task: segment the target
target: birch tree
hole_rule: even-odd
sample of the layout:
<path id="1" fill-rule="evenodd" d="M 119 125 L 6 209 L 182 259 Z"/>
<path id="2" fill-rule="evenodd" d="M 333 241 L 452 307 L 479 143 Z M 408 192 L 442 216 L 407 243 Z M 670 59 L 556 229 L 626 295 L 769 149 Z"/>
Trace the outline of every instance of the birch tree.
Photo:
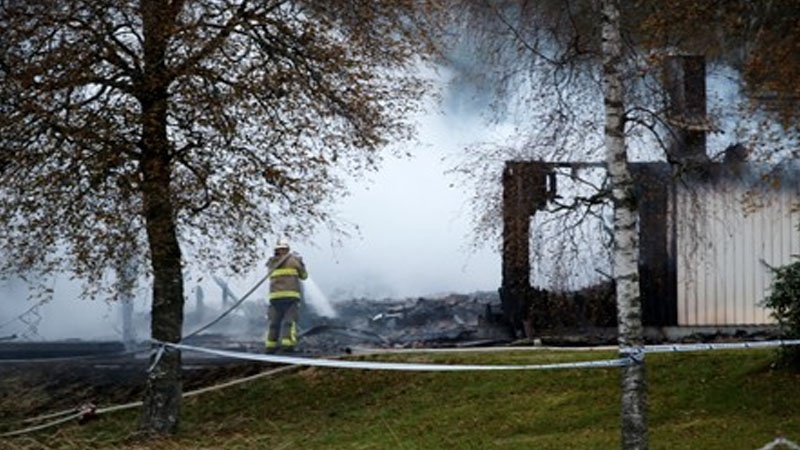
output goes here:
<path id="1" fill-rule="evenodd" d="M 0 247 L 4 253 L 3 274 L 21 274 L 35 281 L 65 271 L 83 280 L 86 297 L 114 296 L 109 267 L 144 266 L 152 283 L 151 336 L 157 342 L 181 341 L 184 298 L 183 271 L 190 265 L 241 271 L 259 261 L 266 246 L 278 233 L 301 237 L 320 225 L 335 226 L 330 204 L 344 193 L 344 181 L 378 167 L 386 143 L 409 138 L 413 131 L 405 120 L 424 91 L 424 83 L 409 69 L 433 50 L 424 18 L 437 9 L 434 1 L 332 0 L 327 2 L 224 0 L 72 0 L 59 2 L 10 0 L 0 2 L 0 149 Z M 174 433 L 178 427 L 182 389 L 180 378 L 181 354 L 177 351 L 158 352 L 153 348 L 142 414 L 141 430 L 150 434 Z"/>
<path id="2" fill-rule="evenodd" d="M 646 415 L 647 410 L 644 354 L 637 355 L 632 349 L 643 346 L 643 334 L 638 269 L 638 256 L 637 203 L 625 140 L 625 100 L 623 94 L 623 44 L 620 31 L 620 13 L 618 0 L 602 0 L 601 7 L 603 73 L 603 93 L 605 109 L 605 150 L 611 188 L 611 198 L 613 205 L 613 274 L 616 283 L 616 291 L 620 353 L 634 362 L 621 368 L 621 448 L 626 449 L 646 449 L 648 445 Z"/>
<path id="3" fill-rule="evenodd" d="M 681 165 L 669 156 L 672 131 L 660 78 L 664 59 L 675 54 L 702 54 L 710 63 L 728 66 L 743 77 L 751 105 L 774 111 L 787 129 L 796 126 L 797 105 L 798 41 L 798 5 L 790 0 L 762 2 L 625 1 L 585 1 L 565 2 L 518 0 L 466 2 L 461 10 L 473 41 L 458 46 L 453 68 L 458 88 L 475 85 L 476 96 L 490 110 L 490 121 L 510 121 L 519 131 L 510 141 L 472 147 L 454 171 L 477 188 L 472 198 L 477 242 L 500 242 L 500 171 L 505 160 L 586 161 L 603 151 L 609 177 L 597 193 L 610 201 L 613 218 L 608 250 L 616 283 L 620 349 L 630 349 L 642 344 L 641 312 L 637 270 L 638 245 L 636 206 L 628 163 L 636 159 L 631 150 L 647 148 L 645 158 Z M 643 363 L 622 370 L 623 448 L 646 448 L 646 388 Z M 470 64 L 466 55 L 475 51 Z M 730 111 L 738 105 L 725 105 Z"/>
<path id="4" fill-rule="evenodd" d="M 626 84 L 630 65 L 623 54 L 619 5 L 617 1 L 602 1 L 597 10 L 580 2 L 563 8 L 552 5 L 539 10 L 534 2 L 505 2 L 506 8 L 492 2 L 483 3 L 489 11 L 499 17 L 496 28 L 488 27 L 496 39 L 507 39 L 515 44 L 504 43 L 527 53 L 529 65 L 512 63 L 506 74 L 522 67 L 539 72 L 522 78 L 540 80 L 529 94 L 519 93 L 525 100 L 516 100 L 523 108 L 539 107 L 529 115 L 522 112 L 524 119 L 533 121 L 523 133 L 536 130 L 522 137 L 522 145 L 535 150 L 526 156 L 540 159 L 549 153 L 551 158 L 569 161 L 593 156 L 593 152 L 604 152 L 608 175 L 604 186 L 597 193 L 610 199 L 613 218 L 610 245 L 612 275 L 616 284 L 616 299 L 619 329 L 620 353 L 626 357 L 634 356 L 629 350 L 642 344 L 642 322 L 638 276 L 638 255 L 637 204 L 629 162 L 626 135 L 627 112 L 625 108 L 625 94 L 636 91 Z M 621 370 L 621 435 L 622 449 L 647 448 L 646 389 L 644 362 L 636 355 L 638 363 Z M 513 95 L 513 89 L 525 89 L 527 84 L 515 82 L 512 75 L 501 84 L 510 92 L 497 92 L 502 96 Z M 592 115 L 593 94 L 602 94 L 602 114 Z M 476 164 L 485 168 L 485 152 L 478 148 Z M 491 54 L 502 59 L 505 52 L 502 48 L 492 47 Z M 602 145 L 592 146 L 593 135 L 602 137 Z M 601 17 L 598 28 L 591 18 Z M 599 92 L 593 88 L 594 82 L 603 87 Z M 481 197 L 478 202 L 486 204 L 487 198 Z M 601 126 L 591 126 L 596 120 Z M 481 190 L 488 180 L 482 180 Z M 478 231 L 485 232 L 485 226 Z"/>

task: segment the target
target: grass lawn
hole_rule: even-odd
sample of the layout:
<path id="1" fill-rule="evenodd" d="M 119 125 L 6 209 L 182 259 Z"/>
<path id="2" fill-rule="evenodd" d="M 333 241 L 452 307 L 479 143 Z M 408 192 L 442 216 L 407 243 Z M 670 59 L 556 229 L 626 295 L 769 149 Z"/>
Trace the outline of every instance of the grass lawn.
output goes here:
<path id="1" fill-rule="evenodd" d="M 9 449 L 350 449 L 619 449 L 619 371 L 615 368 L 572 370 L 469 372 L 407 372 L 320 368 L 302 368 L 298 370 L 185 399 L 180 433 L 173 437 L 148 441 L 136 435 L 139 410 L 109 413 L 85 425 L 69 424 L 0 442 L 0 448 Z M 800 443 L 800 374 L 770 368 L 776 350 L 763 349 L 686 353 L 652 354 L 647 356 L 650 449 L 758 449 L 780 435 Z M 368 357 L 372 360 L 465 364 L 531 364 L 615 358 L 617 354 L 608 351 L 574 352 L 540 350 L 462 353 L 399 354 Z"/>

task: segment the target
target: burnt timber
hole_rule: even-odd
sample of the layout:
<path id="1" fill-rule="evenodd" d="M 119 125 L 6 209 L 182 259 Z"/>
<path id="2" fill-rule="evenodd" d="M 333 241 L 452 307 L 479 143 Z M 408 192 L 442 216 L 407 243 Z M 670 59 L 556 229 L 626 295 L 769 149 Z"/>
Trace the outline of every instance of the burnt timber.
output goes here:
<path id="1" fill-rule="evenodd" d="M 681 186 L 689 184 L 709 186 L 714 189 L 725 184 L 734 185 L 744 179 L 756 179 L 760 175 L 747 160 L 747 149 L 740 144 L 731 145 L 725 152 L 723 161 L 712 161 L 706 151 L 706 135 L 711 129 L 706 118 L 705 69 L 704 57 L 699 56 L 675 56 L 666 60 L 663 80 L 666 102 L 665 109 L 670 138 L 663 151 L 666 161 L 630 162 L 629 166 L 635 177 L 638 201 L 640 240 L 639 269 L 644 325 L 659 327 L 679 326 L 678 249 L 677 222 L 675 202 Z M 527 161 L 507 161 L 503 173 L 503 232 L 502 281 L 499 289 L 505 317 L 515 332 L 530 337 L 555 323 L 573 327 L 587 325 L 613 327 L 616 323 L 592 320 L 580 311 L 567 311 L 568 319 L 563 316 L 567 309 L 581 309 L 573 297 L 554 300 L 554 294 L 531 285 L 531 257 L 529 248 L 531 234 L 542 231 L 530 229 L 531 218 L 538 212 L 545 210 L 549 201 L 558 195 L 556 179 L 558 169 L 574 170 L 589 167 L 605 167 L 602 162 Z M 798 169 L 790 169 L 782 183 L 787 186 L 796 185 Z M 612 298 L 609 306 L 613 309 L 613 283 L 609 283 Z M 741 184 L 734 189 L 746 189 Z"/>

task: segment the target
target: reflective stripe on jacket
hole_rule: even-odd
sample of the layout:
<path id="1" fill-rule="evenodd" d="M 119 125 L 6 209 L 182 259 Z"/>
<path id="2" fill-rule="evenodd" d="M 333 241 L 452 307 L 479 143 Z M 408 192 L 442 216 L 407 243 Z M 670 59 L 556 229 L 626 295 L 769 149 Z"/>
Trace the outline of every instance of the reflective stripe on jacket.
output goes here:
<path id="1" fill-rule="evenodd" d="M 283 259 L 283 256 L 273 257 L 268 261 L 268 268 L 272 271 L 269 278 L 270 282 L 270 288 L 269 299 L 286 298 L 301 298 L 301 289 L 300 280 L 306 279 L 308 275 L 305 266 L 301 257 L 294 254 L 289 254 L 283 262 L 279 266 L 273 267 Z"/>

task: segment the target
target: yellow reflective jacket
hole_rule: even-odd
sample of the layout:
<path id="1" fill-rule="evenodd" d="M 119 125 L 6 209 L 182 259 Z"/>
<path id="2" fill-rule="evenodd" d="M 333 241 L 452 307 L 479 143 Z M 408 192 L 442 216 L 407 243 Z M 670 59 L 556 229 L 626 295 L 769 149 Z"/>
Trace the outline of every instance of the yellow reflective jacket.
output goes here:
<path id="1" fill-rule="evenodd" d="M 268 268 L 271 272 L 269 277 L 270 283 L 270 287 L 269 300 L 281 298 L 301 298 L 301 289 L 300 280 L 305 280 L 308 276 L 306 268 L 302 259 L 299 255 L 294 254 L 290 254 L 281 262 L 284 256 L 274 256 L 270 258 L 267 264 Z M 281 264 L 276 267 L 279 262 Z"/>

